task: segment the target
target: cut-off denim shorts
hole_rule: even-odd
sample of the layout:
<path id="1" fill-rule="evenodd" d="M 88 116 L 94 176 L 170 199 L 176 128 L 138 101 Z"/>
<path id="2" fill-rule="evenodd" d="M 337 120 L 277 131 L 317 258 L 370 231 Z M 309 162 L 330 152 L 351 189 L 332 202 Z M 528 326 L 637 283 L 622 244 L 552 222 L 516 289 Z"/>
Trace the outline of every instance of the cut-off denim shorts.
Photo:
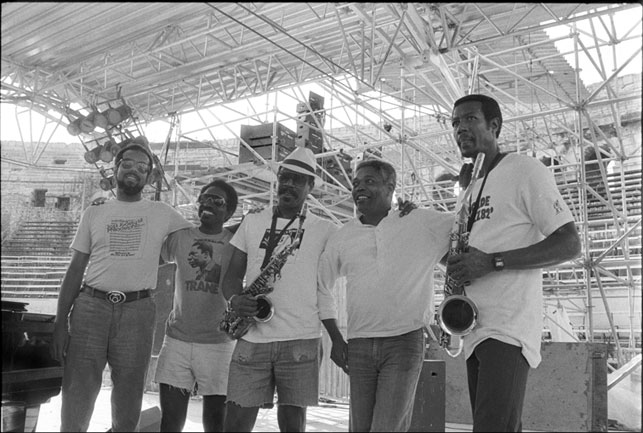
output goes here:
<path id="1" fill-rule="evenodd" d="M 227 385 L 230 361 L 235 345 L 235 341 L 213 344 L 191 343 L 172 338 L 166 335 L 159 356 L 154 381 L 158 383 L 162 383 L 185 390 L 190 394 L 197 383 L 197 394 L 206 396 L 211 395 L 225 395 L 227 391 Z"/>
<path id="2" fill-rule="evenodd" d="M 251 343 L 242 339 L 238 341 L 232 356 L 228 382 L 227 401 L 243 407 L 253 407 L 272 408 L 275 388 L 278 396 L 277 404 L 301 407 L 314 406 L 318 405 L 319 385 L 319 369 L 322 356 L 321 338 L 283 341 L 267 343 Z"/>

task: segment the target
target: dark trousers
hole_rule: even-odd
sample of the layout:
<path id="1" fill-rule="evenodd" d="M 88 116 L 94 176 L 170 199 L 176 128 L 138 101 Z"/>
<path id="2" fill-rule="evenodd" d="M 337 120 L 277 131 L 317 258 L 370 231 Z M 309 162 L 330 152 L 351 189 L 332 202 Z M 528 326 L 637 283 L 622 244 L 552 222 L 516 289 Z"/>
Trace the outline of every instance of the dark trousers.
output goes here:
<path id="1" fill-rule="evenodd" d="M 490 338 L 479 344 L 467 361 L 468 384 L 473 418 L 473 432 L 522 432 L 521 418 L 529 369 L 529 365 L 521 353 L 521 348 Z"/>

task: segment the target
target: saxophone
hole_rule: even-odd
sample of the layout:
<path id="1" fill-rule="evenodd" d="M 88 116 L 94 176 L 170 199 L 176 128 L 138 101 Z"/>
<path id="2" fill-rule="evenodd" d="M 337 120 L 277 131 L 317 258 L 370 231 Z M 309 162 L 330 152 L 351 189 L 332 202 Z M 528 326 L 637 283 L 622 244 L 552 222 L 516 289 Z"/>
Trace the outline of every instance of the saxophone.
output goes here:
<path id="1" fill-rule="evenodd" d="M 447 273 L 444 288 L 444 299 L 438 309 L 437 320 L 441 330 L 439 341 L 440 346 L 452 357 L 456 357 L 461 353 L 462 347 L 461 337 L 470 333 L 476 325 L 478 311 L 476 305 L 465 294 L 464 285 L 458 285 Z M 467 224 L 471 210 L 467 204 L 471 196 L 484 160 L 485 154 L 480 152 L 475 159 L 471 180 L 463 195 L 460 208 L 456 217 L 453 230 L 450 234 L 450 245 L 448 256 L 455 255 L 467 251 L 469 235 Z M 451 349 L 451 336 L 458 337 L 458 346 L 455 353 Z"/>
<path id="2" fill-rule="evenodd" d="M 227 333 L 233 338 L 238 339 L 245 335 L 251 327 L 258 322 L 262 323 L 270 321 L 274 314 L 274 308 L 271 301 L 266 295 L 270 293 L 274 290 L 274 284 L 280 277 L 280 272 L 289 257 L 300 245 L 303 232 L 302 229 L 303 223 L 306 216 L 306 206 L 305 203 L 299 215 L 299 226 L 294 239 L 291 244 L 272 256 L 269 262 L 254 281 L 242 291 L 241 295 L 251 295 L 257 300 L 258 308 L 257 313 L 251 317 L 241 317 L 232 309 L 229 302 L 224 315 L 219 325 L 220 330 Z"/>

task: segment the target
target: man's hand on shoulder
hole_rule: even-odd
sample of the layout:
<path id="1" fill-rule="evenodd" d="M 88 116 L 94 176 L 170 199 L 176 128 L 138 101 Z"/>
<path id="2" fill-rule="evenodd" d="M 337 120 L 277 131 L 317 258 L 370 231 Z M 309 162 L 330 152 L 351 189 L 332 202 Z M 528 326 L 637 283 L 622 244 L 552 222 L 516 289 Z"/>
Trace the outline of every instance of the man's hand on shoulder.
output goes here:
<path id="1" fill-rule="evenodd" d="M 247 212 L 241 217 L 241 221 L 248 215 L 262 212 L 266 208 L 262 206 L 256 206 L 247 210 L 249 211 Z"/>
<path id="2" fill-rule="evenodd" d="M 403 201 L 401 197 L 398 197 L 397 201 L 398 203 L 398 209 L 400 212 L 399 217 L 404 217 L 415 209 L 419 208 L 418 207 L 414 202 L 407 200 Z"/>
<path id="3" fill-rule="evenodd" d="M 104 204 L 107 200 L 107 198 L 103 197 L 99 197 L 95 199 L 94 199 L 91 204 L 92 206 L 96 206 Z"/>

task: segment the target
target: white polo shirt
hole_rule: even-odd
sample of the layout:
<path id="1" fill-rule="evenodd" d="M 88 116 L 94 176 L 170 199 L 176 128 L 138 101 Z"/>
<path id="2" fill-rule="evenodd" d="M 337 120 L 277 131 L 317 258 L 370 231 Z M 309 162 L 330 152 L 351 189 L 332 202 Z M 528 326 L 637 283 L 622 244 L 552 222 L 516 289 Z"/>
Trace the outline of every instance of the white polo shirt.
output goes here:
<path id="1" fill-rule="evenodd" d="M 396 336 L 418 329 L 432 322 L 435 310 L 433 296 L 434 290 L 433 279 L 434 267 L 449 250 L 449 236 L 454 220 L 454 214 L 427 209 L 416 209 L 400 219 L 398 211 L 391 211 L 377 226 L 367 225 L 356 219 L 347 223 L 331 237 L 320 260 L 318 283 L 323 289 L 330 290 L 338 277 L 346 276 L 347 310 L 348 318 L 347 339 Z"/>

